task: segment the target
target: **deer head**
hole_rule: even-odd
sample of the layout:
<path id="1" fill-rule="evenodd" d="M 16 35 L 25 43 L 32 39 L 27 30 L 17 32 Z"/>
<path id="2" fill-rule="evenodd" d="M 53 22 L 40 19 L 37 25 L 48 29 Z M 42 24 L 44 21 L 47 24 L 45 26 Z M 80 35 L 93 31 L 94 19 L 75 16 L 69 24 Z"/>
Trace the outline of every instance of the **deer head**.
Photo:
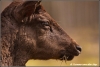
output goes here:
<path id="1" fill-rule="evenodd" d="M 14 1 L 3 11 L 1 15 L 1 19 L 2 23 L 1 24 L 2 26 L 1 30 L 2 36 L 2 46 L 10 44 L 10 48 L 5 46 L 7 48 L 9 48 L 10 49 L 5 51 L 8 51 L 10 53 L 10 57 L 12 57 L 12 60 L 11 65 L 8 60 L 6 61 L 10 64 L 7 66 L 12 65 L 16 65 L 20 66 L 25 65 L 26 62 L 30 59 L 38 59 L 42 60 L 53 59 L 68 60 L 72 60 L 74 57 L 79 55 L 81 51 L 81 47 L 63 30 L 58 24 L 46 11 L 43 7 L 40 2 L 42 1 L 22 1 L 20 2 Z M 5 61 L 1 61 L 3 62 L 1 63 L 5 65 Z M 2 49 L 2 53 L 4 53 L 4 51 L 6 50 Z M 3 38 L 7 37 L 6 38 L 6 39 Z M 4 57 L 4 55 L 1 56 Z M 6 40 L 7 42 L 4 41 Z M 11 38 L 12 36 L 12 40 Z M 8 58 L 7 56 L 6 58 Z"/>

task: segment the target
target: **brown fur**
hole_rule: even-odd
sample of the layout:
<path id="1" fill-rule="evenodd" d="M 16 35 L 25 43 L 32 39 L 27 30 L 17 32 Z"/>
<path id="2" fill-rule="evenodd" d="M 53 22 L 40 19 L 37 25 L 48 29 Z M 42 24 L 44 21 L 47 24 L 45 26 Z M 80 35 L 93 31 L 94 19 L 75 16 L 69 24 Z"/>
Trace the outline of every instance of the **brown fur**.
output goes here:
<path id="1" fill-rule="evenodd" d="M 26 62 L 30 59 L 38 59 L 42 60 L 53 59 L 59 59 L 63 57 L 65 55 L 67 58 L 67 60 L 72 60 L 74 57 L 79 55 L 79 51 L 81 51 L 81 48 L 77 48 L 78 44 L 76 44 L 76 42 L 66 34 L 66 32 L 58 25 L 54 19 L 50 17 L 50 16 L 45 10 L 41 4 L 37 1 L 31 1 L 21 2 L 13 1 L 1 14 L 1 45 L 2 49 L 1 51 L 2 57 L 1 62 L 2 66 L 24 66 Z"/>

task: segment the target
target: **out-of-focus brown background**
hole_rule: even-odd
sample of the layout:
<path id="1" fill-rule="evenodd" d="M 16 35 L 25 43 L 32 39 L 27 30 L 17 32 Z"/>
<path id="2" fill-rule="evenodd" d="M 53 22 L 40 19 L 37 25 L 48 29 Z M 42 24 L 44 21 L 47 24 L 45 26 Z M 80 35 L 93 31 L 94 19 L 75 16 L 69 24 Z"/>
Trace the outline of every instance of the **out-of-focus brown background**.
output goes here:
<path id="1" fill-rule="evenodd" d="M 44 6 L 47 11 L 60 25 L 70 36 L 71 37 L 75 40 L 76 40 L 77 43 L 82 46 L 82 54 L 81 52 L 80 56 L 76 57 L 71 61 L 67 61 L 66 64 L 64 61 L 56 60 L 44 60 L 46 61 L 40 60 L 29 60 L 26 65 L 29 66 L 69 66 L 72 62 L 72 64 L 76 63 L 74 64 L 95 64 L 99 65 L 99 1 L 42 1 L 43 6 Z M 11 0 L 2 0 L 1 3 L 2 10 L 8 5 L 11 3 Z"/>

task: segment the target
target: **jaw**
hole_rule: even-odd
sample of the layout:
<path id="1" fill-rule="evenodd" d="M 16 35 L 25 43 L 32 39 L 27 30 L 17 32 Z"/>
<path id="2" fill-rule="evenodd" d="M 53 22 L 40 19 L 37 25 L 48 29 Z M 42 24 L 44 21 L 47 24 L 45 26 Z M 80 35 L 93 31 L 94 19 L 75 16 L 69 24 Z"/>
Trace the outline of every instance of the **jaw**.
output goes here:
<path id="1" fill-rule="evenodd" d="M 54 57 L 53 57 L 49 55 L 48 57 L 44 56 L 33 57 L 35 58 L 33 59 L 45 60 L 53 59 L 64 60 L 70 61 L 70 60 L 74 59 L 74 55 L 71 55 L 67 56 L 69 55 L 65 55 L 59 56 L 61 55 Z"/>

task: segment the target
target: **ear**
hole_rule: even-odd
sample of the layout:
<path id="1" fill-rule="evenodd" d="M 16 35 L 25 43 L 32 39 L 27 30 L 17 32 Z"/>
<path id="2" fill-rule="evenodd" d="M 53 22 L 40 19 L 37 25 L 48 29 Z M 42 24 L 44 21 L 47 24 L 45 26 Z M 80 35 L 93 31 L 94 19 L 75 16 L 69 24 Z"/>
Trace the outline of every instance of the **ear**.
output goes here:
<path id="1" fill-rule="evenodd" d="M 15 12 L 21 17 L 19 18 L 23 18 L 22 19 L 29 16 L 34 13 L 36 9 L 40 4 L 41 1 L 24 1 L 26 2 L 21 2 L 17 7 Z"/>
<path id="2" fill-rule="evenodd" d="M 34 13 L 37 6 L 39 6 L 41 1 L 25 1 L 27 2 L 23 2 L 21 6 L 19 6 L 20 8 L 18 12 L 23 16 L 25 17 L 29 16 L 33 13 Z"/>
<path id="3" fill-rule="evenodd" d="M 46 12 L 42 5 L 38 5 L 40 6 L 37 6 L 34 13 L 36 14 L 40 14 Z"/>

